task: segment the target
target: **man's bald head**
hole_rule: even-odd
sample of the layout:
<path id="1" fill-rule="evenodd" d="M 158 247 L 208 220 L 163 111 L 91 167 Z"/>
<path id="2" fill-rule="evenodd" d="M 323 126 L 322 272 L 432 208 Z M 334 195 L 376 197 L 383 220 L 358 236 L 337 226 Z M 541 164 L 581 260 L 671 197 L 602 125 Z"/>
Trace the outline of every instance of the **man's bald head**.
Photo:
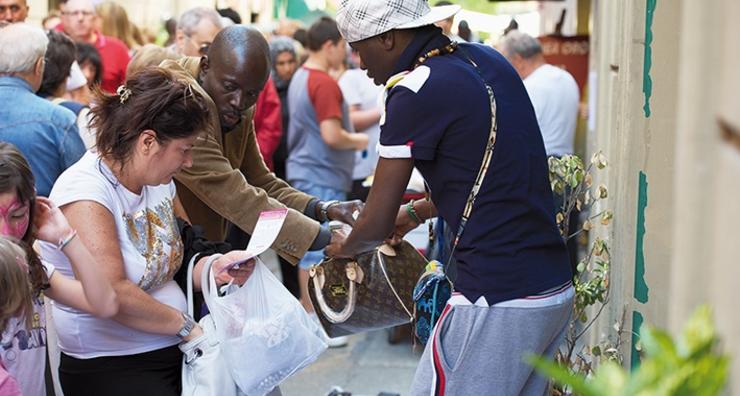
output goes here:
<path id="1" fill-rule="evenodd" d="M 256 60 L 264 56 L 265 60 L 269 62 L 269 45 L 261 32 L 256 29 L 242 25 L 235 25 L 222 30 L 215 38 L 209 50 L 209 57 L 214 58 L 218 58 L 224 55 L 224 53 L 232 53 L 241 58 L 245 59 Z"/>
<path id="2" fill-rule="evenodd" d="M 224 132 L 229 131 L 239 124 L 247 109 L 254 105 L 268 78 L 270 69 L 269 46 L 263 35 L 256 29 L 240 25 L 235 25 L 223 29 L 215 38 L 208 51 L 208 55 L 201 58 L 201 67 L 200 78 L 203 88 L 214 101 L 218 109 L 221 126 Z"/>

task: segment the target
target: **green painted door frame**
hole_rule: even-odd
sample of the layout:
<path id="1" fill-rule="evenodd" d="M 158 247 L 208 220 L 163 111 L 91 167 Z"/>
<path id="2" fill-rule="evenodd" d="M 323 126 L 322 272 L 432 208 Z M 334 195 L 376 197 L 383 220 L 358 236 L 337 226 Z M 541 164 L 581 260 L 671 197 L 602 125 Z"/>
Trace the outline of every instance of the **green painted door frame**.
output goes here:
<path id="1" fill-rule="evenodd" d="M 274 4 L 273 15 L 277 20 L 285 18 L 302 21 L 307 25 L 314 22 L 314 21 L 322 16 L 327 15 L 325 12 L 318 10 L 311 10 L 306 4 L 304 0 L 274 0 Z"/>

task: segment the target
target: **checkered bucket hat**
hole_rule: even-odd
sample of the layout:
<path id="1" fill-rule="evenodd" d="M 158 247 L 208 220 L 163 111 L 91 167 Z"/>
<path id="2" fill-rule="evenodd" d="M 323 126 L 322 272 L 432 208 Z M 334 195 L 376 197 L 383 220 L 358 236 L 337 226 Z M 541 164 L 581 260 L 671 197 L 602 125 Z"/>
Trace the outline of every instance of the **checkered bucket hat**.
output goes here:
<path id="1" fill-rule="evenodd" d="M 336 18 L 340 32 L 347 42 L 351 43 L 367 39 L 394 29 L 407 29 L 429 25 L 453 16 L 461 9 L 458 5 L 442 6 L 431 8 L 426 0 L 341 0 Z"/>

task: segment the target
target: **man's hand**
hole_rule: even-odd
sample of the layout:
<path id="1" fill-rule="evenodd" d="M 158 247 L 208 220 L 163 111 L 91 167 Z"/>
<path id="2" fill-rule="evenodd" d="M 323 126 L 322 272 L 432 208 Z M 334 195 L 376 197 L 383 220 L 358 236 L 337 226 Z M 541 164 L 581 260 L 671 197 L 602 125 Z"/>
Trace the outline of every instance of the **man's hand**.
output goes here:
<path id="1" fill-rule="evenodd" d="M 406 234 L 420 225 L 409 215 L 404 205 L 399 208 L 395 223 L 395 227 L 392 235 L 386 242 L 393 246 L 400 244 Z"/>
<path id="2" fill-rule="evenodd" d="M 330 243 L 326 248 L 325 251 L 326 256 L 336 258 L 350 258 L 354 255 L 344 252 L 344 244 L 348 235 L 347 229 L 340 228 L 332 231 L 332 235 Z"/>
<path id="3" fill-rule="evenodd" d="M 364 203 L 359 200 L 349 201 L 341 202 L 331 206 L 327 210 L 327 216 L 329 220 L 334 220 L 354 226 L 356 218 L 362 211 L 364 207 Z"/>

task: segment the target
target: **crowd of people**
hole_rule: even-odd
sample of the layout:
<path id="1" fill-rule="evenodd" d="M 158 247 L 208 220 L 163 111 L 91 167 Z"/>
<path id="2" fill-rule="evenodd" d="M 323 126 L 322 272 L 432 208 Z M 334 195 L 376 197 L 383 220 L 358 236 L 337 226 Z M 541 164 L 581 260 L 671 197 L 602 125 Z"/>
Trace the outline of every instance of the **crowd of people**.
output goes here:
<path id="1" fill-rule="evenodd" d="M 123 6 L 113 1 L 67 0 L 38 26 L 29 23 L 26 0 L 0 0 L 0 155 L 0 395 L 49 395 L 47 350 L 60 353 L 59 382 L 66 395 L 180 395 L 182 355 L 178 345 L 204 333 L 186 309 L 187 270 L 192 265 L 194 290 L 200 290 L 200 271 L 211 257 L 218 284 L 245 284 L 256 262 L 232 268 L 232 263 L 247 259 L 245 249 L 262 211 L 288 208 L 286 220 L 272 247 L 278 255 L 284 284 L 318 323 L 308 292 L 309 269 L 326 257 L 351 257 L 403 236 L 434 216 L 454 230 L 455 290 L 418 367 L 411 394 L 467 394 L 543 395 L 548 383 L 520 359 L 523 353 L 552 354 L 563 336 L 573 298 L 568 252 L 557 230 L 553 197 L 547 177 L 547 156 L 572 154 L 578 91 L 571 76 L 545 63 L 536 39 L 515 31 L 506 36 L 501 51 L 475 43 L 465 23 L 453 34 L 450 26 L 459 7 L 443 2 L 431 9 L 426 1 L 349 0 L 342 3 L 335 19 L 323 17 L 305 29 L 287 22 L 266 33 L 244 24 L 237 12 L 197 6 L 165 24 L 169 36 L 159 41 L 130 21 Z M 405 203 L 401 200 L 415 168 L 424 176 L 428 199 Z M 54 301 L 52 309 L 59 345 L 47 345 L 44 297 Z M 332 232 L 328 221 L 339 221 L 355 227 L 350 234 Z M 344 346 L 347 338 L 328 339 L 330 346 Z"/>

